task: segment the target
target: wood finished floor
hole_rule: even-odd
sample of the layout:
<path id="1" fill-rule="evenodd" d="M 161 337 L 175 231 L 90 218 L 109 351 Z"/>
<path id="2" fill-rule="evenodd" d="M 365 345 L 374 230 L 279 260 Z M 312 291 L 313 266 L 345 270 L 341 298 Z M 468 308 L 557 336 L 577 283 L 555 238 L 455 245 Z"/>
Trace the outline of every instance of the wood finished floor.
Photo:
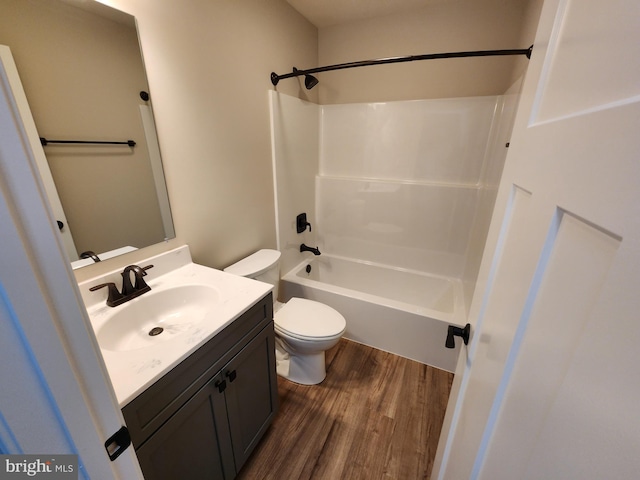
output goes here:
<path id="1" fill-rule="evenodd" d="M 429 479 L 453 377 L 450 373 L 353 342 L 343 339 L 326 354 L 327 377 L 321 385 L 303 386 L 278 378 L 280 408 L 274 422 L 238 476 L 238 480 L 336 480 L 340 479 L 357 480 L 406 480 Z"/>

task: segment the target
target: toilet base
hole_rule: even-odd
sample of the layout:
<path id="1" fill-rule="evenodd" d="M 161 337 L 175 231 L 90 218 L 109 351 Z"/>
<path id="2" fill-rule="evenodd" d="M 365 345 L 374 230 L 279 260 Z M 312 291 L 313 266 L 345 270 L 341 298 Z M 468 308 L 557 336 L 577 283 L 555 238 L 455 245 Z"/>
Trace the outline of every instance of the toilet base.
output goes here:
<path id="1" fill-rule="evenodd" d="M 325 357 L 325 352 L 321 351 L 320 353 L 297 355 L 286 352 L 276 340 L 276 373 L 282 377 L 292 382 L 304 385 L 315 385 L 320 383 L 326 378 Z"/>

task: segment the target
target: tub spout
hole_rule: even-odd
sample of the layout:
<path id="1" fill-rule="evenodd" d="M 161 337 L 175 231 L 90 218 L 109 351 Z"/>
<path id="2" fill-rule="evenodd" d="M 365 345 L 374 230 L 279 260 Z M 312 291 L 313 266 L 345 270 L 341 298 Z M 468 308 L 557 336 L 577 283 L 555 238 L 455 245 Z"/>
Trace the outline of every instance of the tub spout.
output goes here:
<path id="1" fill-rule="evenodd" d="M 307 251 L 312 253 L 315 255 L 320 255 L 321 253 L 317 247 L 315 248 L 306 246 L 304 243 L 300 245 L 300 252 L 304 252 Z"/>
<path id="2" fill-rule="evenodd" d="M 462 337 L 464 344 L 467 345 L 469 340 L 470 332 L 470 324 L 466 324 L 465 328 L 462 328 L 451 325 L 448 326 L 448 332 L 445 344 L 446 348 L 455 348 L 454 336 L 458 336 Z"/>

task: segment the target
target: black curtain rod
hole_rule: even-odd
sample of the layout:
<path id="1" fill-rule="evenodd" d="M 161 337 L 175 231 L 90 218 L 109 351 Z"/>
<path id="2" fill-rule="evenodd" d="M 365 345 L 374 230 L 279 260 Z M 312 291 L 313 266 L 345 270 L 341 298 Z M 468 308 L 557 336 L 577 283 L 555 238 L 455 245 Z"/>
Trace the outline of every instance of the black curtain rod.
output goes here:
<path id="1" fill-rule="evenodd" d="M 103 145 L 101 144 L 110 145 L 127 145 L 130 147 L 134 147 L 136 144 L 136 142 L 132 140 L 122 141 L 94 141 L 72 140 L 49 140 L 43 137 L 40 137 L 41 145 L 45 146 L 49 144 L 94 144 Z"/>
<path id="2" fill-rule="evenodd" d="M 526 49 L 494 50 L 456 52 L 416 55 L 370 60 L 351 62 L 320 67 L 304 70 L 299 70 L 294 68 L 293 72 L 285 74 L 279 75 L 274 72 L 271 73 L 271 81 L 274 86 L 278 84 L 279 80 L 289 78 L 321 72 L 359 67 L 386 64 L 408 62 L 422 60 L 426 60 L 450 58 L 496 56 L 523 55 L 530 59 L 533 45 Z"/>

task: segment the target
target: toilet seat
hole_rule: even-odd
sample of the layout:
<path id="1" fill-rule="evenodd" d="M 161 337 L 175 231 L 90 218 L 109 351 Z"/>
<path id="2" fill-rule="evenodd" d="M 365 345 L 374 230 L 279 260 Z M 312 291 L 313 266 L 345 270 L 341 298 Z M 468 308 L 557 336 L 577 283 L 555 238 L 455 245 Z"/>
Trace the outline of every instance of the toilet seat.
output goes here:
<path id="1" fill-rule="evenodd" d="M 321 303 L 311 300 L 293 297 L 274 314 L 274 323 L 276 331 L 294 338 L 312 341 L 315 339 L 322 339 L 341 336 L 346 328 L 346 321 L 342 315 L 334 309 Z"/>

